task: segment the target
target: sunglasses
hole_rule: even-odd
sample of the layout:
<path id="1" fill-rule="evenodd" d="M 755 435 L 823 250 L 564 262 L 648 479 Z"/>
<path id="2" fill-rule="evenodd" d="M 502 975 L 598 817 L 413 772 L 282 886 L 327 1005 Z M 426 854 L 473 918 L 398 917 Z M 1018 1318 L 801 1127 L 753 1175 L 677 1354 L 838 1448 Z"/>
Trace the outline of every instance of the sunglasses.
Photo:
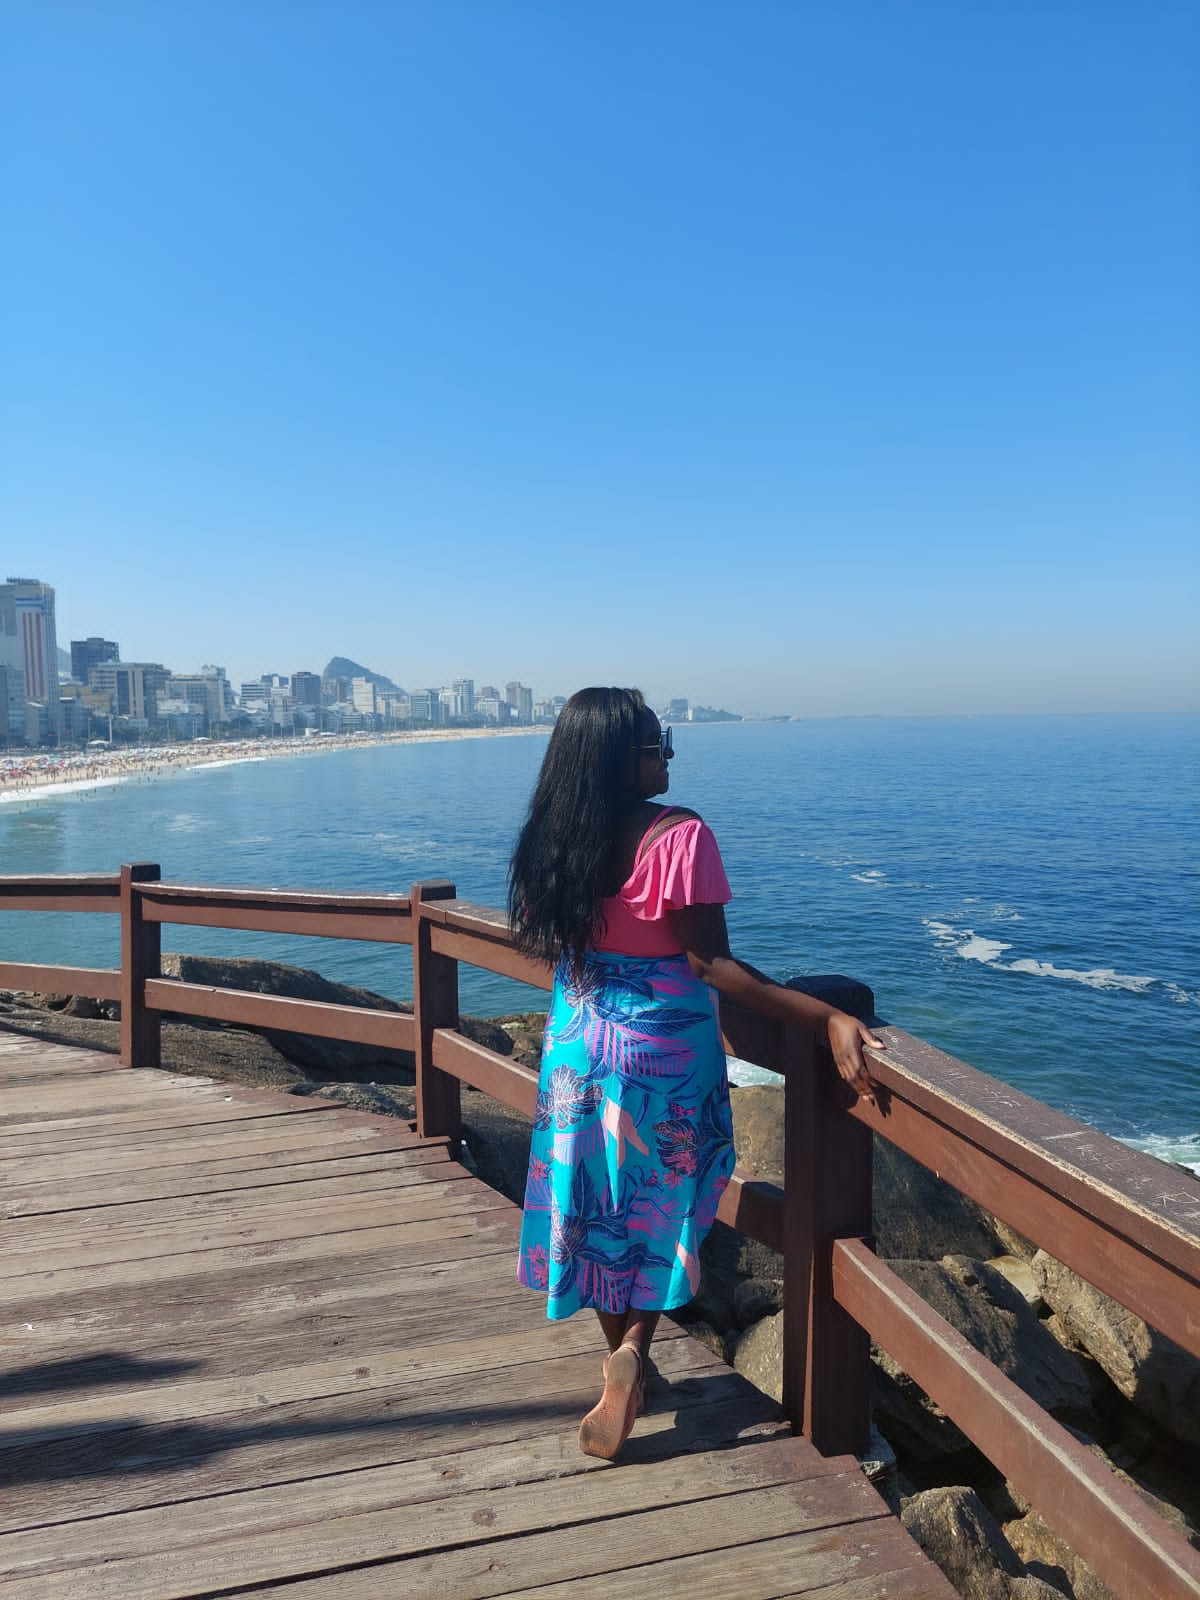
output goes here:
<path id="1" fill-rule="evenodd" d="M 672 736 L 673 732 L 672 727 L 667 727 L 661 731 L 658 740 L 653 743 L 636 746 L 641 751 L 655 751 L 663 762 L 670 761 L 675 755 Z"/>

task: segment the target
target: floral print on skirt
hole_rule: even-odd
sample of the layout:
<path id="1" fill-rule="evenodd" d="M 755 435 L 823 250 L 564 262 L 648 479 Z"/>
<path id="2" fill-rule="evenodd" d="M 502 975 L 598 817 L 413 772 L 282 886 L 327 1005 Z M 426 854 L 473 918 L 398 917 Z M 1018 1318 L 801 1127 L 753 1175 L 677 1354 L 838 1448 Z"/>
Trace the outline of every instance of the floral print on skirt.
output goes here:
<path id="1" fill-rule="evenodd" d="M 647 958 L 594 950 L 577 982 L 565 961 L 558 966 L 546 1028 L 524 1207 L 518 1277 L 524 1285 L 547 1293 L 547 1315 L 559 1320 L 586 1306 L 618 1314 L 632 1307 L 669 1310 L 687 1303 L 699 1288 L 699 1251 L 735 1164 L 725 1059 L 712 991 L 695 976 L 683 955 Z"/>

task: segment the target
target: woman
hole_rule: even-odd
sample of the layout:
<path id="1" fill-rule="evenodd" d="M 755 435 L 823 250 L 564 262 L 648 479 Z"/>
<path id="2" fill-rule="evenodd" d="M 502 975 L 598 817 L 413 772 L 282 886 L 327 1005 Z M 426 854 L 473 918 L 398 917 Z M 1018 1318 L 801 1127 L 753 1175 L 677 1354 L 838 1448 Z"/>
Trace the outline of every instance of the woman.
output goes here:
<path id="1" fill-rule="evenodd" d="M 581 1450 L 611 1460 L 629 1435 L 641 1405 L 645 1361 L 659 1315 L 688 1303 L 700 1284 L 699 1252 L 735 1163 L 726 1069 L 715 996 L 722 993 L 770 1017 L 804 1023 L 829 1043 L 841 1076 L 868 1100 L 875 1094 L 861 1045 L 881 1045 L 858 1021 L 810 997 L 776 984 L 730 955 L 723 906 L 732 898 L 715 839 L 697 813 L 655 801 L 668 787 L 672 740 L 636 689 L 588 688 L 573 695 L 559 715 L 511 865 L 509 910 L 519 949 L 558 964 L 545 1035 L 522 1227 L 519 1279 L 547 1295 L 547 1315 L 556 1320 L 587 1306 L 595 1310 L 608 1346 L 602 1398 L 580 1425 Z"/>

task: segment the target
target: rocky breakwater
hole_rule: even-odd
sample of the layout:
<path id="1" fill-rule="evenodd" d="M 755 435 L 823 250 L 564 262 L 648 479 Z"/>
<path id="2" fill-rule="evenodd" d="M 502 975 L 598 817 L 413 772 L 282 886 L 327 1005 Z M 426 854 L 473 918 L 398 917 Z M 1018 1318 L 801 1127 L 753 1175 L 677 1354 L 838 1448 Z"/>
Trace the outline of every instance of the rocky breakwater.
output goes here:
<path id="1" fill-rule="evenodd" d="M 1200 1522 L 1200 1363 L 883 1140 L 875 1141 L 874 1225 L 879 1253 L 900 1276 L 1005 1373 L 1076 1434 L 1197 1545 Z M 905 1523 L 967 1600 L 1107 1600 L 1110 1592 L 985 1460 L 960 1430 L 882 1350 L 872 1351 L 876 1436 L 867 1469 Z M 412 1054 L 269 1030 L 240 1029 L 181 1018 L 165 1018 L 162 1065 L 169 1070 L 338 1099 L 355 1108 L 411 1118 L 415 1115 Z M 680 1319 L 762 1390 L 779 1397 L 782 1342 L 782 1259 L 768 1248 L 717 1223 L 706 1243 L 701 1291 Z M 404 1004 L 305 970 L 261 961 L 166 955 L 164 974 L 198 983 L 404 1012 Z M 469 1087 L 462 1096 L 468 1160 L 482 1177 L 519 1204 L 524 1190 L 528 1121 Z M 77 998 L 0 991 L 0 1026 L 116 1052 L 119 1026 L 116 1005 Z M 731 1092 L 740 1168 L 770 1182 L 783 1184 L 781 1090 L 748 1086 Z M 490 1048 L 537 1067 L 544 1015 L 532 1013 L 487 1020 L 463 1018 L 462 1031 Z M 831 991 L 824 983 L 821 993 L 852 1009 L 856 994 Z"/>

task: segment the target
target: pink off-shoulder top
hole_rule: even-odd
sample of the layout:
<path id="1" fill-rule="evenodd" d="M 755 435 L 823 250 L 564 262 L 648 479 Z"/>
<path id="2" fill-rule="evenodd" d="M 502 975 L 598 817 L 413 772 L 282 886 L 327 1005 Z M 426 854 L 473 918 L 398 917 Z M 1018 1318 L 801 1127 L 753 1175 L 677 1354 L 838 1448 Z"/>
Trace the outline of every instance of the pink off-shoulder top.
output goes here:
<path id="1" fill-rule="evenodd" d="M 603 899 L 601 909 L 605 925 L 593 944 L 597 950 L 643 957 L 657 957 L 681 953 L 681 946 L 671 930 L 667 912 L 695 904 L 725 904 L 733 899 L 716 841 L 709 828 L 700 818 L 685 818 L 640 849 L 633 870 L 617 895 Z"/>

